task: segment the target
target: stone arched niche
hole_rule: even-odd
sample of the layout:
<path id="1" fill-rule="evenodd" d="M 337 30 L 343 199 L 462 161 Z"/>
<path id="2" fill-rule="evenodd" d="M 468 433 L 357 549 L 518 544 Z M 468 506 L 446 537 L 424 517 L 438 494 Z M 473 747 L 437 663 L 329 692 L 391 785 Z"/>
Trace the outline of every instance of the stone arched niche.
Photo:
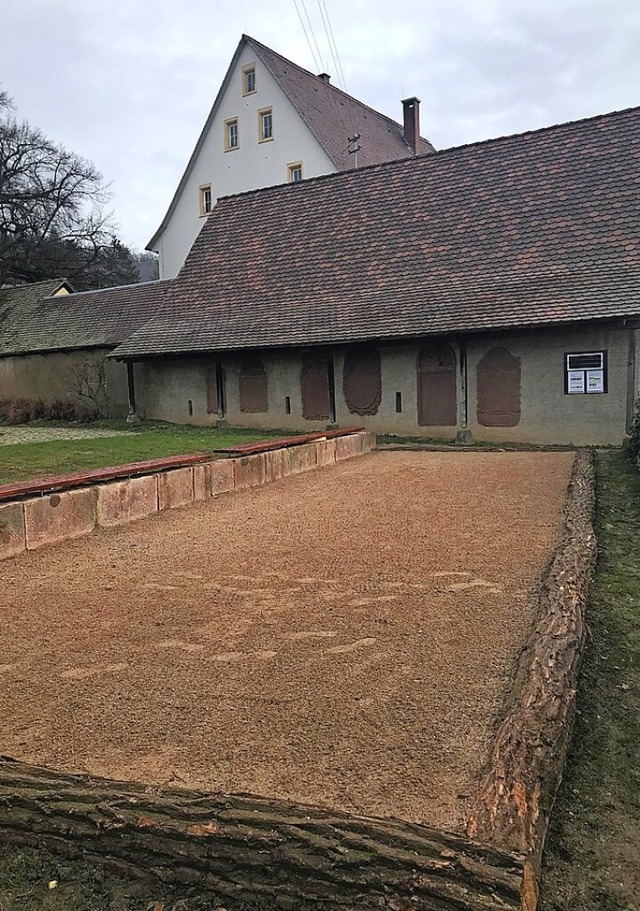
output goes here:
<path id="1" fill-rule="evenodd" d="M 259 413 L 268 411 L 267 377 L 263 363 L 259 359 L 243 360 L 239 377 L 239 404 L 241 413 Z"/>
<path id="2" fill-rule="evenodd" d="M 457 426 L 457 407 L 455 357 L 451 348 L 443 343 L 433 343 L 423 349 L 419 356 L 417 370 L 418 422 L 419 426 Z"/>
<path id="3" fill-rule="evenodd" d="M 382 391 L 380 357 L 379 352 L 375 349 L 355 349 L 347 353 L 344 364 L 343 379 L 343 392 L 345 401 L 350 412 L 363 416 L 376 414 L 380 404 Z"/>
<path id="4" fill-rule="evenodd" d="M 314 358 L 304 362 L 301 372 L 300 380 L 303 418 L 307 420 L 329 420 L 330 414 L 329 383 L 327 361 L 321 358 Z"/>
<path id="5" fill-rule="evenodd" d="M 519 424 L 521 417 L 521 360 L 502 347 L 495 347 L 486 353 L 477 366 L 477 420 L 480 425 L 488 427 L 513 427 Z"/>

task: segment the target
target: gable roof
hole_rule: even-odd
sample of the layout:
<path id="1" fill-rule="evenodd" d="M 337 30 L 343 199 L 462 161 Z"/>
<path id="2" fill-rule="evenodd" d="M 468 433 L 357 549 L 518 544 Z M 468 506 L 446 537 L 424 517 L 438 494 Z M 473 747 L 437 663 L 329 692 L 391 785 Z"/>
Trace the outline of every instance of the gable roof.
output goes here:
<path id="1" fill-rule="evenodd" d="M 53 278 L 40 281 L 13 286 L 0 287 L 0 302 L 10 303 L 12 307 L 23 306 L 33 303 L 45 297 L 56 295 L 62 290 L 71 293 L 75 292 L 73 287 L 65 278 Z"/>
<path id="2" fill-rule="evenodd" d="M 219 201 L 196 241 L 162 311 L 117 349 L 115 356 L 135 357 L 152 354 L 335 343 L 543 325 L 640 314 L 640 107 L 414 158 L 227 197 Z"/>
<path id="3" fill-rule="evenodd" d="M 244 47 L 251 47 L 293 105 L 302 120 L 338 170 L 353 168 L 353 161 L 347 150 L 347 138 L 355 133 L 360 133 L 361 150 L 358 154 L 360 163 L 366 165 L 413 156 L 413 152 L 404 138 L 403 127 L 307 70 L 288 60 L 249 36 L 242 36 L 195 147 L 161 224 L 147 245 L 148 250 L 153 248 L 175 209 L 207 136 Z M 421 139 L 422 153 L 434 152 L 433 146 L 425 139 Z"/>
<path id="4" fill-rule="evenodd" d="M 171 281 L 156 281 L 106 289 L 53 296 L 60 286 L 60 280 L 42 282 L 13 289 L 0 289 L 0 356 L 97 347 L 114 347 L 125 339 L 158 311 L 164 291 Z"/>
<path id="5" fill-rule="evenodd" d="M 355 133 L 360 133 L 358 160 L 361 167 L 413 156 L 413 152 L 405 138 L 403 126 L 375 110 L 248 36 L 242 37 L 251 46 L 289 99 L 308 128 L 339 171 L 352 169 L 354 165 L 353 158 L 347 151 L 347 138 Z M 421 154 L 433 153 L 434 148 L 427 139 L 421 139 Z"/>

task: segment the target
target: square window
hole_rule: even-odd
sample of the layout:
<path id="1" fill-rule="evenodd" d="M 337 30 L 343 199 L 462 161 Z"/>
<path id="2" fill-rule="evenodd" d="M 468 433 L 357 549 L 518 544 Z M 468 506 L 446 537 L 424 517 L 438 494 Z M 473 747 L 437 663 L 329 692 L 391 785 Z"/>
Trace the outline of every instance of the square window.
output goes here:
<path id="1" fill-rule="evenodd" d="M 287 170 L 288 182 L 300 182 L 303 177 L 302 162 L 298 162 L 294 163 L 287 164 Z"/>
<path id="2" fill-rule="evenodd" d="M 211 184 L 210 184 L 200 186 L 199 191 L 199 207 L 200 215 L 203 216 L 210 214 L 213 207 L 213 200 Z"/>
<path id="3" fill-rule="evenodd" d="M 264 109 L 258 112 L 259 116 L 259 141 L 268 141 L 273 139 L 273 121 L 272 108 Z"/>
<path id="4" fill-rule="evenodd" d="M 243 95 L 253 94 L 256 90 L 256 76 L 255 65 L 251 64 L 243 68 Z"/>
<path id="5" fill-rule="evenodd" d="M 565 354 L 565 393 L 573 395 L 580 394 L 591 394 L 606 393 L 608 389 L 607 364 L 607 351 L 597 351 L 595 352 L 584 352 Z"/>
<path id="6" fill-rule="evenodd" d="M 239 147 L 239 133 L 238 118 L 233 118 L 225 121 L 225 150 L 228 151 L 236 149 Z"/>

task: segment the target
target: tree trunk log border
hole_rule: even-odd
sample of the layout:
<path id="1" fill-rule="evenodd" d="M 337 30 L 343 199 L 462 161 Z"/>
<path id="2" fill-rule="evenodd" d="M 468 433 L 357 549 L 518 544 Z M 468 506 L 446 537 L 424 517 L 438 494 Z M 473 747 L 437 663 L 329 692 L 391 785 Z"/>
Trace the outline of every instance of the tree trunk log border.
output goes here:
<path id="1" fill-rule="evenodd" d="M 457 835 L 393 819 L 379 819 L 241 794 L 228 795 L 169 788 L 152 789 L 138 784 L 63 773 L 0 757 L 0 840 L 43 847 L 68 859 L 86 858 L 131 877 L 216 895 L 230 909 L 251 902 L 251 906 L 270 908 L 376 911 L 515 911 L 519 910 L 524 857 Z"/>
<path id="2" fill-rule="evenodd" d="M 593 457 L 580 452 L 575 460 L 566 503 L 564 535 L 543 583 L 537 623 L 522 653 L 507 714 L 497 733 L 489 769 L 478 791 L 465 836 L 393 819 L 380 819 L 242 794 L 227 795 L 174 788 L 150 788 L 141 784 L 67 774 L 0 757 L 0 840 L 46 848 L 68 859 L 83 858 L 117 870 L 124 875 L 218 896 L 229 910 L 241 906 L 328 911 L 507 911 L 535 911 L 542 849 L 553 802 L 561 778 L 575 705 L 576 686 L 585 637 L 584 600 L 597 549 L 592 524 L 594 500 Z"/>
<path id="3" fill-rule="evenodd" d="M 521 655 L 506 715 L 497 732 L 487 773 L 482 780 L 467 825 L 468 837 L 525 856 L 521 905 L 522 911 L 535 911 L 538 901 L 542 853 L 550 816 L 562 775 L 575 713 L 576 690 L 586 637 L 585 605 L 589 582 L 595 563 L 597 544 L 592 524 L 595 504 L 594 454 L 583 451 L 576 454 L 566 501 L 563 538 L 542 581 L 538 617 Z"/>

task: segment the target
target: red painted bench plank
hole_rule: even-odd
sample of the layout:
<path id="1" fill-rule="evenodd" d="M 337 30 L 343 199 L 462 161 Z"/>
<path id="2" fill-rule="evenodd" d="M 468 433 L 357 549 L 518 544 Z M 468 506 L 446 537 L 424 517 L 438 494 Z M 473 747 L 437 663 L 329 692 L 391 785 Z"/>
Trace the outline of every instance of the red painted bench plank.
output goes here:
<path id="1" fill-rule="evenodd" d="M 90 470 L 0 485 L 0 502 L 27 496 L 47 493 L 96 483 L 150 473 L 166 469 L 186 466 L 212 460 L 212 451 L 171 456 Z"/>
<path id="2" fill-rule="evenodd" d="M 323 439 L 331 439 L 362 431 L 365 428 L 349 428 L 345 429 L 312 432 L 295 436 L 244 444 L 240 444 L 236 446 L 215 449 L 212 451 L 219 454 L 243 456 L 261 453 L 288 446 L 295 446 Z"/>

